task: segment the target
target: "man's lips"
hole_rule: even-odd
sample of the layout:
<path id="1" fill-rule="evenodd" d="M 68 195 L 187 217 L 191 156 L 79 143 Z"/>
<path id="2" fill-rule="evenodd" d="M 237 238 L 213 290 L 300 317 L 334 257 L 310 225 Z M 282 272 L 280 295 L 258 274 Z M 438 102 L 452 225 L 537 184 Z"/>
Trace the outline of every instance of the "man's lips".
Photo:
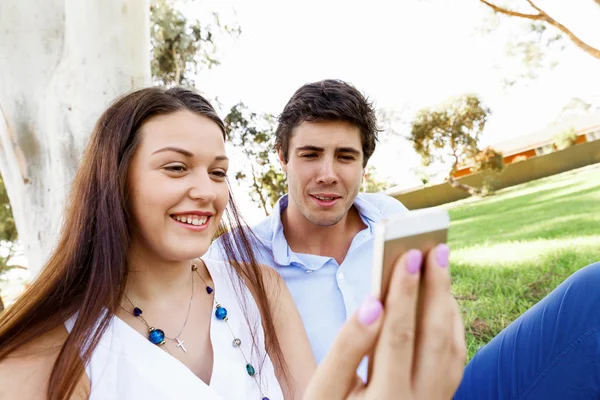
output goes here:
<path id="1" fill-rule="evenodd" d="M 313 195 L 311 194 L 310 196 L 316 204 L 320 207 L 328 208 L 334 206 L 341 197 L 336 195 L 326 194 L 328 195 Z"/>
<path id="2" fill-rule="evenodd" d="M 342 197 L 336 194 L 324 193 L 318 193 L 316 194 L 310 194 L 310 196 L 322 201 L 332 201 L 340 198 Z"/>

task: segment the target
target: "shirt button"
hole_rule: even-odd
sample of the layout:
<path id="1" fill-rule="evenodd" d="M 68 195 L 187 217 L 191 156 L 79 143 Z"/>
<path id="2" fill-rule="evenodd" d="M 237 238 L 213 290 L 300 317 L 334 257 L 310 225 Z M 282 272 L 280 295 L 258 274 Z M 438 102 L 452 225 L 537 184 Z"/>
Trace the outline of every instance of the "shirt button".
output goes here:
<path id="1" fill-rule="evenodd" d="M 343 280 L 344 278 L 344 274 L 343 272 L 339 272 L 338 275 L 338 279 Z"/>
<path id="2" fill-rule="evenodd" d="M 312 270 L 306 270 L 305 273 L 309 274 L 313 272 Z"/>

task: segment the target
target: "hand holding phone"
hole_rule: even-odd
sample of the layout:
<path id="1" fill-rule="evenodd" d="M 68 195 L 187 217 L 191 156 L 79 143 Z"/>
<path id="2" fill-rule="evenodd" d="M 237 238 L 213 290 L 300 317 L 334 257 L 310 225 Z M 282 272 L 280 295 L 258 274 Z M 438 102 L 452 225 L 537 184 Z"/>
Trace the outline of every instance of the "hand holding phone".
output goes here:
<path id="1" fill-rule="evenodd" d="M 446 239 L 449 220 L 446 210 L 437 209 L 411 212 L 381 222 L 376 240 L 374 290 L 385 299 L 381 302 L 370 296 L 342 328 L 329 352 L 318 368 L 305 392 L 305 399 L 398 399 L 413 400 L 424 399 L 439 400 L 452 398 L 462 378 L 466 355 L 464 331 L 459 308 L 451 292 L 448 246 L 442 244 Z M 359 381 L 355 370 L 365 355 L 369 357 L 368 382 Z"/>
<path id="2" fill-rule="evenodd" d="M 411 249 L 420 250 L 424 256 L 434 247 L 447 241 L 447 232 L 449 227 L 450 219 L 448 212 L 442 208 L 429 208 L 405 212 L 385 219 L 376 224 L 374 234 L 374 244 L 372 278 L 372 295 L 382 301 L 385 299 L 389 285 L 389 281 L 395 261 L 406 252 Z"/>

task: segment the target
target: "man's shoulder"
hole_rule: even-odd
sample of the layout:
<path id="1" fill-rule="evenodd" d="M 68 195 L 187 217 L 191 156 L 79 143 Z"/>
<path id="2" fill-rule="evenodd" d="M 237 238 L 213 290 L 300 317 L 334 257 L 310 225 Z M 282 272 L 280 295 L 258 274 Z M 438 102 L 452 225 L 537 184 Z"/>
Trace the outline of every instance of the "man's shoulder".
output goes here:
<path id="1" fill-rule="evenodd" d="M 273 215 L 269 215 L 261 220 L 261 221 L 251 226 L 251 228 L 255 235 L 262 239 L 267 237 L 271 237 L 275 229 L 274 224 L 274 220 Z"/>
<path id="2" fill-rule="evenodd" d="M 398 200 L 391 196 L 387 195 L 383 193 L 359 193 L 358 197 L 362 200 L 377 208 L 383 217 L 399 213 L 408 211 L 408 209 Z"/>

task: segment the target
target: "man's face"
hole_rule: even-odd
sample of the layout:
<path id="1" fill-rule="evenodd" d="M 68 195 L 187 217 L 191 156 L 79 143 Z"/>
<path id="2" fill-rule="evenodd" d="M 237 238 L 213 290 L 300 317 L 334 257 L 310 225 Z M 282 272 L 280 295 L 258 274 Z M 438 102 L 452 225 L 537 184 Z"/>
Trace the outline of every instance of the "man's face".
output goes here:
<path id="1" fill-rule="evenodd" d="M 314 225 L 329 226 L 336 224 L 345 216 L 352 205 L 359 191 L 364 173 L 360 130 L 355 126 L 345 122 L 333 121 L 335 122 L 305 122 L 294 129 L 289 145 L 287 164 L 283 159 L 283 154 L 279 150 L 279 157 L 287 177 L 289 189 L 289 199 L 288 212 L 299 212 Z"/>

